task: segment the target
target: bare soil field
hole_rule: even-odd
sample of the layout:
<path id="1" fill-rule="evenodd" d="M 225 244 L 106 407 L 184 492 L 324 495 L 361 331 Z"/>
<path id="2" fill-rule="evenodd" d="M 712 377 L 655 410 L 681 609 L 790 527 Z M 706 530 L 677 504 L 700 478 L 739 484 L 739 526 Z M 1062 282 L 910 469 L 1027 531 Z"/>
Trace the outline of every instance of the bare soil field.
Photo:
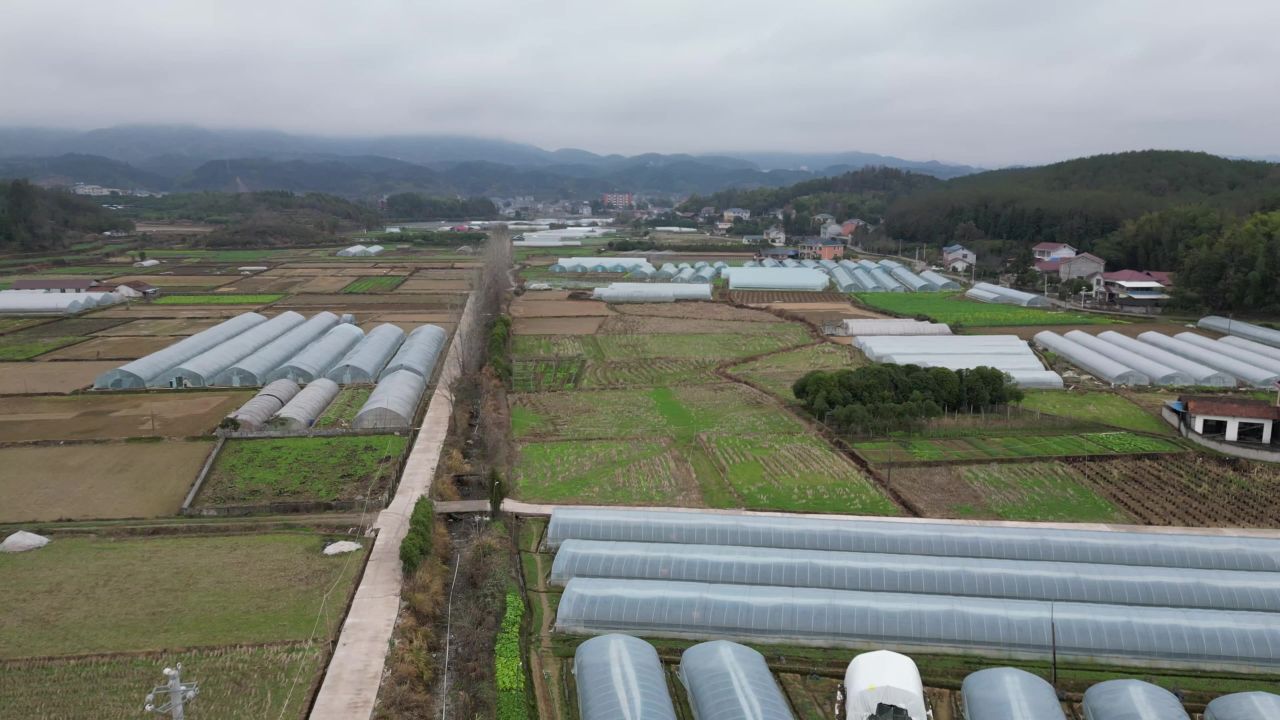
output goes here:
<path id="1" fill-rule="evenodd" d="M 392 292 L 399 294 L 429 292 L 460 291 L 469 291 L 472 283 L 466 279 L 441 279 L 421 278 L 414 276 L 404 282 Z"/>
<path id="2" fill-rule="evenodd" d="M 407 282 L 430 279 L 439 280 L 469 280 L 473 278 L 475 274 L 473 270 L 463 269 L 424 269 L 415 271 Z"/>
<path id="3" fill-rule="evenodd" d="M 229 284 L 241 278 L 238 274 L 222 275 L 185 275 L 177 275 L 151 274 L 153 275 L 129 275 L 113 278 L 113 282 L 143 281 L 163 290 L 178 288 L 207 289 Z M 188 269 L 183 267 L 184 272 Z"/>
<path id="4" fill-rule="evenodd" d="M 550 301 L 567 300 L 571 293 L 567 290 L 541 290 L 537 291 L 528 291 L 523 295 L 517 298 L 516 302 L 545 301 Z"/>
<path id="5" fill-rule="evenodd" d="M 139 358 L 173 344 L 178 338 L 160 336 L 156 337 L 95 337 L 89 340 L 54 351 L 41 356 L 41 360 L 130 360 Z"/>
<path id="6" fill-rule="evenodd" d="M 519 298 L 511 305 L 511 314 L 513 318 L 608 316 L 613 314 L 605 303 L 592 300 L 526 300 Z"/>
<path id="7" fill-rule="evenodd" d="M 114 306 L 94 313 L 93 318 L 124 318 L 128 319 L 151 318 L 169 319 L 178 318 L 229 318 L 244 313 L 258 310 L 261 305 L 204 305 L 196 306 L 154 305 L 144 303 L 124 306 Z"/>
<path id="8" fill-rule="evenodd" d="M 775 317 L 775 324 L 763 323 L 740 323 L 721 320 L 678 318 L 665 318 L 631 315 L 617 315 L 604 320 L 598 332 L 603 335 L 668 334 L 747 334 L 770 333 L 787 324 L 785 320 Z"/>
<path id="9" fill-rule="evenodd" d="M 247 294 L 268 293 L 287 293 L 307 280 L 303 278 L 275 277 L 268 275 L 247 276 L 230 285 L 234 292 Z"/>
<path id="10" fill-rule="evenodd" d="M 218 324 L 219 320 L 209 319 L 190 319 L 177 318 L 173 319 L 145 319 L 122 323 L 93 334 L 104 337 L 129 336 L 185 336 L 197 333 Z"/>
<path id="11" fill-rule="evenodd" d="M 352 294 L 301 294 L 285 298 L 274 304 L 278 307 L 322 307 L 327 309 L 336 306 L 381 306 L 417 310 L 432 308 L 459 306 L 465 301 L 466 295 L 461 293 L 451 294 Z"/>
<path id="12" fill-rule="evenodd" d="M 1031 340 L 1038 332 L 1049 330 L 1061 334 L 1074 330 L 1079 330 L 1094 335 L 1107 331 L 1113 331 L 1133 338 L 1144 332 L 1153 331 L 1170 335 L 1190 330 L 1182 324 L 1164 322 L 1142 322 L 1122 323 L 1118 322 L 1113 324 L 1033 326 L 983 327 L 963 328 L 963 334 L 982 334 L 1015 335 L 1024 340 Z"/>
<path id="13" fill-rule="evenodd" d="M 513 324 L 513 334 L 518 335 L 590 335 L 596 333 L 604 321 L 615 319 L 596 316 L 582 317 L 517 318 Z"/>
<path id="14" fill-rule="evenodd" d="M 70 519 L 153 517 L 175 514 L 213 446 L 211 442 L 168 442 L 78 444 L 0 448 L 0 522 L 47 521 Z"/>
<path id="15" fill-rule="evenodd" d="M 121 363 L 111 361 L 93 362 L 55 362 L 33 361 L 0 364 L 0 394 L 66 393 L 89 386 L 98 375 L 117 366 Z"/>
<path id="16" fill-rule="evenodd" d="M 386 312 L 373 315 L 367 319 L 384 322 L 434 323 L 432 324 L 455 322 L 458 314 L 449 312 Z"/>
<path id="17" fill-rule="evenodd" d="M 192 233 L 207 233 L 214 230 L 216 226 L 197 224 L 178 224 L 137 222 L 136 225 L 136 230 L 141 233 L 183 234 Z"/>
<path id="18" fill-rule="evenodd" d="M 735 307 L 721 303 L 709 302 L 678 302 L 672 303 L 638 304 L 624 304 L 616 306 L 617 312 L 624 315 L 635 315 L 656 317 L 700 319 L 742 322 L 779 322 L 779 317 L 761 310 Z"/>
<path id="19" fill-rule="evenodd" d="M 836 322 L 848 318 L 861 318 L 880 319 L 888 316 L 854 306 L 847 302 L 841 303 L 783 303 L 771 303 L 767 305 L 769 309 L 789 314 L 819 325 L 825 322 Z"/>
<path id="20" fill-rule="evenodd" d="M 70 337 L 93 334 L 121 324 L 120 320 L 108 319 L 102 319 L 95 316 L 90 318 L 76 318 L 64 319 L 25 328 L 20 331 L 22 337 Z"/>
<path id="21" fill-rule="evenodd" d="M 351 280 L 349 277 L 341 276 L 317 276 L 303 279 L 302 283 L 294 288 L 296 292 L 303 293 L 336 293 L 349 284 Z"/>
<path id="22" fill-rule="evenodd" d="M 6 398 L 4 414 L 0 414 L 0 442 L 47 440 L 101 439 L 150 436 L 183 437 L 208 434 L 226 414 L 240 406 L 253 395 L 253 391 L 230 391 L 198 392 L 186 391 L 161 393 L 98 394 L 67 397 L 46 396 Z"/>
<path id="23" fill-rule="evenodd" d="M 847 296 L 838 292 L 777 291 L 760 291 L 756 290 L 744 291 L 736 290 L 729 293 L 730 299 L 736 303 L 750 305 L 762 305 L 776 303 L 826 303 L 824 304 L 847 302 Z"/>

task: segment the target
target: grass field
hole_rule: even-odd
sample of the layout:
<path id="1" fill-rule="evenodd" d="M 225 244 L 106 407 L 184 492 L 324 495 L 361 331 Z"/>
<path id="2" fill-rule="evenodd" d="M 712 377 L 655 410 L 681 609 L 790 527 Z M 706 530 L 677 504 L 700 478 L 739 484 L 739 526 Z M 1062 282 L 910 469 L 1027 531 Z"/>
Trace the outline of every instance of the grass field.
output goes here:
<path id="1" fill-rule="evenodd" d="M 771 354 L 756 360 L 729 367 L 729 373 L 747 380 L 786 400 L 795 400 L 791 387 L 798 378 L 813 370 L 827 370 L 850 369 L 866 364 L 866 357 L 849 346 L 830 343 L 820 343 L 795 349 Z"/>
<path id="2" fill-rule="evenodd" d="M 84 337 L 67 337 L 25 336 L 21 332 L 8 335 L 0 336 L 0 361 L 20 361 L 36 357 L 50 351 L 81 341 Z"/>
<path id="3" fill-rule="evenodd" d="M 854 447 L 872 463 L 884 463 L 922 461 L 950 461 L 1041 457 L 1182 452 L 1183 448 L 1168 440 L 1118 431 L 1117 432 L 1073 434 L 1069 435 L 961 437 L 946 439 L 920 439 L 855 442 Z"/>
<path id="4" fill-rule="evenodd" d="M 370 277 L 361 277 L 342 288 L 341 292 L 356 294 L 389 292 L 396 289 L 405 280 L 406 276 L 372 276 Z"/>
<path id="5" fill-rule="evenodd" d="M 572 355 L 581 355 L 593 361 L 620 362 L 651 358 L 659 358 L 721 361 L 737 357 L 746 357 L 811 342 L 811 338 L 802 326 L 796 324 L 783 326 L 771 333 L 749 333 L 566 335 L 559 336 L 523 335 L 514 338 L 512 352 L 514 357 L 550 357 Z"/>
<path id="6" fill-rule="evenodd" d="M 322 669 L 325 656 L 324 642 L 298 642 L 266 645 L 220 647 L 138 654 L 0 661 L 0 707 L 23 708 L 24 719 L 91 718 L 98 720 L 132 720 L 141 716 L 142 699 L 147 690 L 163 681 L 162 669 L 183 662 L 185 679 L 197 680 L 202 687 L 197 699 L 185 707 L 187 720 L 216 719 L 251 720 L 262 718 L 302 718 L 306 706 L 310 683 Z"/>
<path id="7" fill-rule="evenodd" d="M 1049 414 L 1097 422 L 1135 431 L 1171 434 L 1172 429 L 1168 424 L 1119 395 L 1103 392 L 1082 392 L 1040 391 L 1030 390 L 1020 405 L 1024 408 Z"/>
<path id="8" fill-rule="evenodd" d="M 528 444 L 521 448 L 516 481 L 521 496 L 535 496 L 544 502 L 576 502 L 629 505 L 651 503 L 661 498 L 664 503 L 674 505 L 697 505 L 700 497 L 692 466 L 670 443 L 662 441 L 595 440 L 591 441 L 558 441 Z"/>
<path id="9" fill-rule="evenodd" d="M 159 305 L 263 305 L 275 302 L 283 298 L 284 294 L 212 294 L 208 295 L 163 295 L 152 302 Z"/>
<path id="10" fill-rule="evenodd" d="M 1052 462 L 1036 462 L 965 467 L 961 469 L 962 477 L 986 498 L 986 504 L 997 518 L 1012 520 L 1054 522 L 1125 522 L 1131 519 L 1110 502 L 1090 488 L 1079 473 L 1069 466 Z"/>
<path id="11" fill-rule="evenodd" d="M 342 388 L 334 400 L 316 420 L 314 427 L 319 429 L 348 428 L 359 410 L 367 400 L 372 391 L 370 387 L 347 386 Z"/>
<path id="12" fill-rule="evenodd" d="M 235 440 L 228 442 L 219 455 L 201 490 L 197 503 L 203 506 L 257 504 L 276 502 L 360 500 L 387 491 L 393 482 L 396 465 L 408 442 L 407 438 L 394 435 Z"/>
<path id="13" fill-rule="evenodd" d="M 1112 320 L 1102 316 L 1076 312 L 1056 311 L 1008 305 L 987 304 L 965 299 L 961 293 L 859 293 L 855 296 L 866 306 L 910 317 L 922 315 L 939 322 L 955 326 L 982 327 L 1052 325 L 1112 324 Z"/>
<path id="14" fill-rule="evenodd" d="M 5 622 L 0 624 L 0 659 L 37 656 L 138 651 L 308 639 L 318 616 L 321 620 L 318 637 L 331 638 L 343 614 L 345 598 L 362 565 L 349 556 L 323 556 L 321 536 L 310 534 L 265 534 L 232 536 L 109 538 L 60 536 L 40 551 L 0 556 L 0 606 L 5 607 Z M 322 602 L 323 595 L 333 586 L 332 602 Z"/>

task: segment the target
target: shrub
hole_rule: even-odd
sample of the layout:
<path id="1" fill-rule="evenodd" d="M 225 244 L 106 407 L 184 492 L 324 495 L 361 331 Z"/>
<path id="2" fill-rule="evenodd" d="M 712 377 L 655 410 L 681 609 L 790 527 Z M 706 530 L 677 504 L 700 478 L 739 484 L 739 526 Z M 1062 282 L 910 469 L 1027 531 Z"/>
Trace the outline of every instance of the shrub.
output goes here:
<path id="1" fill-rule="evenodd" d="M 428 497 L 421 497 L 416 503 L 410 517 L 408 530 L 400 548 L 400 553 L 403 569 L 406 574 L 414 572 L 425 558 L 431 555 L 434 530 L 434 504 Z"/>
<path id="2" fill-rule="evenodd" d="M 510 383 L 512 371 L 509 348 L 509 344 L 511 325 L 511 318 L 506 315 L 501 315 L 494 322 L 491 328 L 486 350 L 489 364 L 504 383 Z"/>

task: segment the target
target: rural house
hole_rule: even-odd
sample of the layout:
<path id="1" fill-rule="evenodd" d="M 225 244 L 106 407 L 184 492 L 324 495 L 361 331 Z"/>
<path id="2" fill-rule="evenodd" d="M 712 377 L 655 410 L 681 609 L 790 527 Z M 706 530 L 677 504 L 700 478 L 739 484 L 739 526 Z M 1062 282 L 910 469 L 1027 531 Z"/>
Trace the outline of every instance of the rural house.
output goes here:
<path id="1" fill-rule="evenodd" d="M 1280 408 L 1268 401 L 1262 400 L 1209 396 L 1183 397 L 1170 405 L 1179 416 L 1181 425 L 1208 439 L 1221 440 L 1231 443 L 1241 442 L 1271 444 L 1274 424 L 1280 417 Z"/>
<path id="2" fill-rule="evenodd" d="M 843 258 L 845 249 L 844 243 L 840 239 L 825 237 L 809 237 L 800 242 L 801 258 L 817 260 L 835 260 Z"/>
<path id="3" fill-rule="evenodd" d="M 953 272 L 966 272 L 971 267 L 976 264 L 976 254 L 972 251 L 959 244 L 955 244 L 943 247 L 943 266 L 947 269 Z"/>
<path id="4" fill-rule="evenodd" d="M 1069 245 L 1062 243 L 1040 242 L 1032 248 L 1035 260 L 1040 261 L 1045 261 L 1072 257 L 1077 254 L 1077 249 Z"/>

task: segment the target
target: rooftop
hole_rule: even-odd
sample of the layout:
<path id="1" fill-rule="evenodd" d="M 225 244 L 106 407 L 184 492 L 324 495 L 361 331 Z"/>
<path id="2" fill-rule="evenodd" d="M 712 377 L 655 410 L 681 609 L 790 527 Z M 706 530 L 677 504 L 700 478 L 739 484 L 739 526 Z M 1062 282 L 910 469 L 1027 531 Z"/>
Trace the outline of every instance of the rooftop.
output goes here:
<path id="1" fill-rule="evenodd" d="M 1242 398 L 1229 398 L 1209 396 L 1193 396 L 1180 398 L 1184 402 L 1188 412 L 1194 415 L 1212 415 L 1228 417 L 1260 419 L 1280 420 L 1280 408 L 1268 401 Z"/>
<path id="2" fill-rule="evenodd" d="M 1064 243 L 1042 242 L 1034 246 L 1033 245 L 1033 250 L 1044 250 L 1051 251 L 1065 248 L 1076 249 L 1073 247 Z"/>

